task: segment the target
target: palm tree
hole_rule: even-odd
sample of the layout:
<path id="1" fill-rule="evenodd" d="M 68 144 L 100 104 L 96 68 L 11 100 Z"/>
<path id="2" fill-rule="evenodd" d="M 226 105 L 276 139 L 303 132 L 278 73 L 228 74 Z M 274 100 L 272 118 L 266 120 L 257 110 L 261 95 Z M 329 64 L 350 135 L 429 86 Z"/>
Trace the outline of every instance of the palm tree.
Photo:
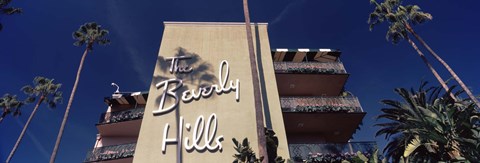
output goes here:
<path id="1" fill-rule="evenodd" d="M 53 83 L 53 79 L 49 79 L 44 77 L 36 76 L 33 81 L 33 86 L 29 85 L 24 86 L 21 90 L 26 94 L 29 95 L 29 100 L 34 101 L 36 97 L 40 97 L 39 98 L 23 129 L 7 159 L 6 163 L 10 162 L 24 135 L 39 106 L 43 103 L 48 104 L 48 107 L 55 108 L 57 104 L 62 102 L 62 92 L 57 90 L 61 87 L 61 84 L 57 84 Z"/>
<path id="2" fill-rule="evenodd" d="M 399 43 L 401 40 L 406 39 L 411 45 L 419 55 L 424 63 L 430 70 L 441 85 L 446 91 L 449 89 L 445 81 L 441 77 L 435 69 L 429 62 L 425 56 L 412 40 L 408 36 L 407 31 L 404 30 L 402 23 L 395 21 L 389 21 L 390 25 L 385 38 L 395 44 Z M 375 9 L 370 15 L 368 22 L 370 25 L 370 30 L 373 30 L 374 26 L 387 20 L 392 17 L 391 15 L 400 15 L 397 17 L 401 17 L 404 13 L 400 11 L 394 14 L 392 12 L 390 8 L 400 2 L 393 0 L 379 4 L 375 0 L 371 0 L 371 4 L 372 3 L 376 5 Z M 429 13 L 421 13 L 427 17 L 428 17 Z M 452 93 L 450 96 L 455 99 Z"/>
<path id="3" fill-rule="evenodd" d="M 377 117 L 377 119 L 385 119 L 388 121 L 375 125 L 382 127 L 376 134 L 376 136 L 384 135 L 388 142 L 384 150 L 386 158 L 390 159 L 394 162 L 398 162 L 404 158 L 413 162 L 432 162 L 460 160 L 466 158 L 468 159 L 475 155 L 462 150 L 462 147 L 474 147 L 468 142 L 475 139 L 475 135 L 472 129 L 480 129 L 478 125 L 479 119 L 472 121 L 472 118 L 480 116 L 480 114 L 473 109 L 474 104 L 467 100 L 458 100 L 456 101 L 449 96 L 450 92 L 447 92 L 441 95 L 441 89 L 437 87 L 426 88 L 426 83 L 423 83 L 418 90 L 411 89 L 411 92 L 403 88 L 398 88 L 394 90 L 402 99 L 402 101 L 390 100 L 384 100 L 382 101 L 387 107 L 380 110 L 384 113 Z M 453 93 L 457 98 L 462 92 Z"/>
<path id="4" fill-rule="evenodd" d="M 243 0 L 243 6 L 244 12 L 247 37 L 249 53 L 249 57 L 250 61 L 252 78 L 254 94 L 255 112 L 258 144 L 260 157 L 264 157 L 263 161 L 269 163 L 268 158 L 266 146 L 266 142 L 264 126 L 263 111 L 261 98 L 259 82 L 257 66 L 257 60 L 254 51 L 254 49 L 252 33 L 248 5 L 248 0 Z M 259 48 L 261 47 L 256 47 Z"/>
<path id="5" fill-rule="evenodd" d="M 430 48 L 422 38 L 413 30 L 412 25 L 415 25 L 423 23 L 432 19 L 431 14 L 421 11 L 420 7 L 416 5 L 412 5 L 404 6 L 401 5 L 401 0 L 386 0 L 382 3 L 377 3 L 376 0 L 371 0 L 370 2 L 375 5 L 375 9 L 370 15 L 368 22 L 370 25 L 370 30 L 372 30 L 374 26 L 385 21 L 386 20 L 390 25 L 389 32 L 387 32 L 387 38 L 393 35 L 393 39 L 398 41 L 394 42 L 395 43 L 403 39 L 408 39 L 412 45 L 412 41 L 408 37 L 407 33 L 411 34 L 428 50 L 433 57 L 443 65 L 466 93 L 470 99 L 474 102 L 476 106 L 480 108 L 480 103 L 470 90 L 464 83 L 447 63 Z M 441 83 L 444 83 L 435 71 L 434 73 L 431 67 L 432 72 L 442 85 L 445 90 L 448 90 L 446 86 Z M 418 53 L 419 49 L 414 46 Z"/>
<path id="6" fill-rule="evenodd" d="M 58 149 L 68 117 L 71 105 L 73 101 L 80 77 L 81 72 L 85 59 L 87 55 L 93 48 L 93 44 L 105 45 L 109 44 L 110 40 L 106 38 L 107 34 L 109 33 L 108 30 L 102 29 L 101 26 L 94 22 L 90 22 L 83 25 L 76 31 L 72 35 L 76 42 L 73 44 L 76 46 L 81 46 L 86 45 L 86 48 L 81 58 L 79 67 L 77 72 L 76 79 L 74 83 L 66 109 L 62 122 L 56 141 L 50 160 L 50 163 L 54 163 Z"/>
<path id="7" fill-rule="evenodd" d="M 13 116 L 20 116 L 21 114 L 20 108 L 27 102 L 22 101 L 18 101 L 16 95 L 4 94 L 5 95 L 1 98 L 0 99 L 0 108 L 2 108 L 2 114 L 0 117 L 0 124 L 6 116 L 13 113 Z"/>
<path id="8" fill-rule="evenodd" d="M 3 15 L 12 15 L 22 13 L 22 9 L 21 8 L 7 7 L 11 2 L 13 0 L 0 0 L 0 16 Z M 3 26 L 0 22 L 0 31 L 2 31 L 3 27 Z"/>

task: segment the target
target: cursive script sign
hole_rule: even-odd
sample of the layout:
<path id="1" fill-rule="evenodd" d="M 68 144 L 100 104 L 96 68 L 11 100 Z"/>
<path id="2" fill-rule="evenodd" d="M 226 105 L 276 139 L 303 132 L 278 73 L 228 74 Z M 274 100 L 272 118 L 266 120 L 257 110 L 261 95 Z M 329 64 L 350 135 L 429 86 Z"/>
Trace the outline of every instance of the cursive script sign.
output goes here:
<path id="1" fill-rule="evenodd" d="M 183 85 L 183 80 L 174 78 L 173 79 L 169 79 L 156 83 L 155 87 L 160 90 L 163 87 L 163 92 L 161 95 L 159 105 L 157 110 L 151 111 L 155 115 L 165 114 L 172 111 L 180 105 L 180 100 L 184 103 L 190 102 L 193 100 L 198 100 L 209 97 L 214 93 L 221 95 L 230 92 L 235 92 L 235 99 L 238 103 L 240 96 L 239 92 L 240 84 L 240 80 L 238 79 L 229 81 L 229 65 L 226 60 L 222 60 L 219 66 L 218 83 L 196 89 L 186 90 L 182 92 L 177 92 Z M 162 152 L 165 153 L 167 144 L 177 144 L 180 146 L 183 144 L 186 151 L 199 150 L 199 151 L 206 150 L 213 151 L 222 150 L 222 145 L 223 135 L 215 137 L 218 123 L 216 114 L 212 113 L 206 120 L 203 115 L 199 115 L 193 127 L 190 123 L 184 123 L 183 115 L 179 117 L 178 136 L 170 139 L 168 135 L 170 126 L 169 122 L 165 125 L 163 133 Z M 184 56 L 172 57 L 167 58 L 167 61 L 171 61 L 169 71 L 171 73 L 189 73 L 195 70 L 191 67 L 184 65 L 180 66 L 178 61 L 191 59 L 190 57 Z M 188 132 L 192 133 L 192 137 L 185 137 L 182 142 L 183 132 L 184 128 Z M 168 98 L 174 101 L 170 106 L 165 107 L 165 102 Z M 177 96 L 181 94 L 180 98 Z M 204 141 L 201 141 L 202 137 Z"/>
<path id="2" fill-rule="evenodd" d="M 229 75 L 229 66 L 227 61 L 223 60 L 220 64 L 219 69 L 219 73 L 218 84 L 214 84 L 209 86 L 199 88 L 198 90 L 193 89 L 182 92 L 181 100 L 184 102 L 189 102 L 193 100 L 198 100 L 201 98 L 207 98 L 214 92 L 218 95 L 228 92 L 233 91 L 235 92 L 235 99 L 239 102 L 239 91 L 240 83 L 239 79 L 234 80 L 236 81 L 231 80 L 227 86 L 227 82 Z M 163 94 L 161 95 L 160 102 L 158 109 L 153 111 L 154 115 L 161 114 L 172 111 L 174 109 L 179 105 L 179 99 L 177 95 L 177 90 L 183 86 L 183 80 L 179 79 L 170 79 L 159 82 L 155 85 L 157 89 L 163 88 Z M 170 72 L 173 73 L 181 72 L 182 73 L 191 72 L 193 69 L 190 67 L 178 67 L 178 60 L 182 59 L 186 59 L 186 57 L 179 58 L 175 57 L 170 58 L 166 58 L 172 60 L 170 68 Z M 165 101 L 167 97 L 173 98 L 174 102 L 173 104 L 165 108 Z M 222 73 L 225 66 L 225 74 Z"/>
<path id="3" fill-rule="evenodd" d="M 191 138 L 191 143 L 189 137 L 185 137 L 184 141 L 184 146 L 187 151 L 191 151 L 195 149 L 201 151 L 207 149 L 211 151 L 222 150 L 222 146 L 221 142 L 223 139 L 223 134 L 215 138 L 215 145 L 212 146 L 217 129 L 217 118 L 215 113 L 211 114 L 206 123 L 202 114 L 197 119 L 193 129 L 192 137 Z M 168 138 L 168 133 L 170 126 L 167 122 L 165 125 L 163 136 L 162 151 L 164 154 L 166 150 L 166 145 L 171 143 L 178 144 L 179 139 L 178 141 L 177 137 L 173 138 Z M 185 129 L 190 132 L 192 128 L 190 123 L 184 124 L 184 118 L 180 115 L 180 122 L 178 130 L 179 131 L 179 137 L 183 137 L 183 127 L 185 124 Z M 203 146 L 200 139 L 204 133 L 204 139 Z"/>

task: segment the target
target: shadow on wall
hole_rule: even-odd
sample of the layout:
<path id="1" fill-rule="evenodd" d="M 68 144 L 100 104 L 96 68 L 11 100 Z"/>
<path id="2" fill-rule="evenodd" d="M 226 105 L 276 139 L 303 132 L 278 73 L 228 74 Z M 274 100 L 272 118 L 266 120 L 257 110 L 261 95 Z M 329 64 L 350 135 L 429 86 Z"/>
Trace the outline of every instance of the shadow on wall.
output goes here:
<path id="1" fill-rule="evenodd" d="M 173 74 L 173 77 L 168 77 L 164 75 L 154 75 L 152 85 L 168 79 L 174 78 L 182 80 L 184 85 L 177 90 L 176 93 L 177 97 L 181 98 L 182 92 L 186 90 L 193 89 L 197 89 L 209 86 L 215 83 L 218 79 L 214 74 L 213 65 L 203 60 L 199 55 L 195 53 L 189 52 L 185 49 L 181 47 L 178 47 L 174 56 L 175 57 L 190 57 L 190 59 L 180 60 L 178 62 L 179 67 L 183 67 L 187 66 L 193 68 L 192 72 L 184 73 L 174 73 L 170 72 L 171 61 L 162 56 L 158 56 L 157 62 L 159 70 L 165 74 Z M 156 106 L 158 106 L 161 96 L 156 98 Z M 171 102 L 172 98 L 167 98 L 165 102 Z M 197 87 L 195 88 L 189 88 L 189 86 Z M 214 98 L 215 96 L 209 97 Z"/>
<path id="2" fill-rule="evenodd" d="M 176 100 L 181 101 L 181 97 L 183 92 L 190 89 L 196 89 L 197 92 L 201 88 L 206 88 L 215 83 L 218 79 L 214 74 L 213 65 L 203 60 L 199 55 L 195 53 L 189 52 L 185 49 L 181 47 L 178 47 L 174 56 L 175 57 L 189 57 L 189 59 L 179 60 L 178 63 L 178 67 L 191 67 L 193 70 L 187 73 L 183 72 L 170 72 L 172 61 L 160 55 L 157 60 L 158 68 L 161 73 L 166 75 L 154 75 L 152 82 L 153 85 L 166 80 L 171 79 L 181 79 L 183 83 L 183 86 L 178 88 L 175 93 L 178 99 Z M 177 105 L 175 109 L 171 110 L 174 112 L 176 119 L 176 123 L 177 127 L 180 123 L 180 113 L 181 105 Z M 158 96 L 155 100 L 155 106 L 159 107 L 162 96 Z M 177 148 L 177 158 L 182 158 L 182 148 Z M 166 98 L 165 102 L 172 104 L 174 98 Z M 182 146 L 179 140 L 178 143 L 172 143 Z M 174 85 L 170 85 L 169 89 L 174 88 Z M 204 153 L 206 150 L 196 151 Z M 176 135 L 180 135 L 179 131 L 178 129 Z M 213 98 L 216 96 L 212 96 L 208 98 Z M 207 150 L 211 152 L 215 152 L 216 150 L 211 151 Z M 199 139 L 203 139 L 202 135 Z M 160 115 L 168 114 L 169 112 Z M 179 162 L 183 162 L 180 159 Z"/>
<path id="3" fill-rule="evenodd" d="M 197 86 L 197 88 L 204 86 L 213 84 L 214 82 L 218 80 L 214 73 L 213 69 L 211 64 L 203 60 L 198 54 L 189 52 L 185 49 L 181 47 L 177 48 L 177 52 L 173 57 L 190 57 L 190 59 L 184 60 L 179 60 L 179 66 L 188 66 L 193 68 L 193 71 L 188 73 L 173 73 L 174 77 L 178 79 L 182 79 L 184 83 L 188 83 L 188 84 Z M 167 61 L 164 56 L 158 56 L 157 62 L 158 66 L 163 73 L 169 73 L 173 74 L 168 70 L 170 69 L 171 61 Z M 155 75 L 153 79 L 153 83 L 157 83 L 170 78 L 159 75 Z"/>

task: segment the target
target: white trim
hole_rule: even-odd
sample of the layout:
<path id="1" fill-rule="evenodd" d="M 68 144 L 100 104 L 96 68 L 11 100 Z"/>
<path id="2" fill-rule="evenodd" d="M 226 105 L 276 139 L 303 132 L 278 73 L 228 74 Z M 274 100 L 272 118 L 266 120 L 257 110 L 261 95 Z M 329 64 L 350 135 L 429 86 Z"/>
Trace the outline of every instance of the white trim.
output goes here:
<path id="1" fill-rule="evenodd" d="M 131 96 L 136 96 L 141 95 L 141 92 L 133 92 L 132 91 Z"/>
<path id="2" fill-rule="evenodd" d="M 303 48 L 299 48 L 298 51 L 301 52 L 309 52 L 310 50 L 311 49 Z"/>
<path id="3" fill-rule="evenodd" d="M 319 49 L 320 52 L 330 52 L 334 50 L 331 49 Z"/>
<path id="4" fill-rule="evenodd" d="M 274 50 L 276 50 L 276 52 L 288 52 L 288 49 L 278 48 Z"/>

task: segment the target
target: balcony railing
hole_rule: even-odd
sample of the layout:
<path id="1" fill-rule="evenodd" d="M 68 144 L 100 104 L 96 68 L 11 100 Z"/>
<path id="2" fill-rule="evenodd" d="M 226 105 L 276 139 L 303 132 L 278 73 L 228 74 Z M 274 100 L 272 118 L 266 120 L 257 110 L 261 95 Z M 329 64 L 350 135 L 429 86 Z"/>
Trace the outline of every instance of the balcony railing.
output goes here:
<path id="1" fill-rule="evenodd" d="M 344 112 L 348 113 L 355 112 L 364 112 L 357 98 L 355 97 L 281 97 L 280 99 L 282 111 L 285 112 Z"/>
<path id="2" fill-rule="evenodd" d="M 99 123 L 100 124 L 104 124 L 120 122 L 134 120 L 143 118 L 145 108 L 134 108 L 136 109 L 123 110 L 125 111 L 111 112 L 104 113 L 100 116 Z"/>
<path id="3" fill-rule="evenodd" d="M 136 143 L 133 143 L 129 144 L 125 144 L 119 145 L 107 146 L 96 148 L 92 151 L 89 151 L 84 162 L 91 162 L 104 161 L 124 158 L 133 157 L 135 151 Z"/>
<path id="4" fill-rule="evenodd" d="M 274 68 L 276 72 L 285 73 L 293 73 L 324 74 L 345 74 L 346 72 L 345 68 L 341 62 L 274 62 Z"/>
<path id="5" fill-rule="evenodd" d="M 326 162 L 333 162 L 337 161 L 339 162 L 343 160 L 348 160 L 356 155 L 357 152 L 359 151 L 368 157 L 374 152 L 377 147 L 375 142 L 349 142 L 351 143 L 333 144 L 289 144 L 290 155 L 296 162 L 304 160 L 314 157 L 318 159 L 320 158 L 328 161 Z"/>

